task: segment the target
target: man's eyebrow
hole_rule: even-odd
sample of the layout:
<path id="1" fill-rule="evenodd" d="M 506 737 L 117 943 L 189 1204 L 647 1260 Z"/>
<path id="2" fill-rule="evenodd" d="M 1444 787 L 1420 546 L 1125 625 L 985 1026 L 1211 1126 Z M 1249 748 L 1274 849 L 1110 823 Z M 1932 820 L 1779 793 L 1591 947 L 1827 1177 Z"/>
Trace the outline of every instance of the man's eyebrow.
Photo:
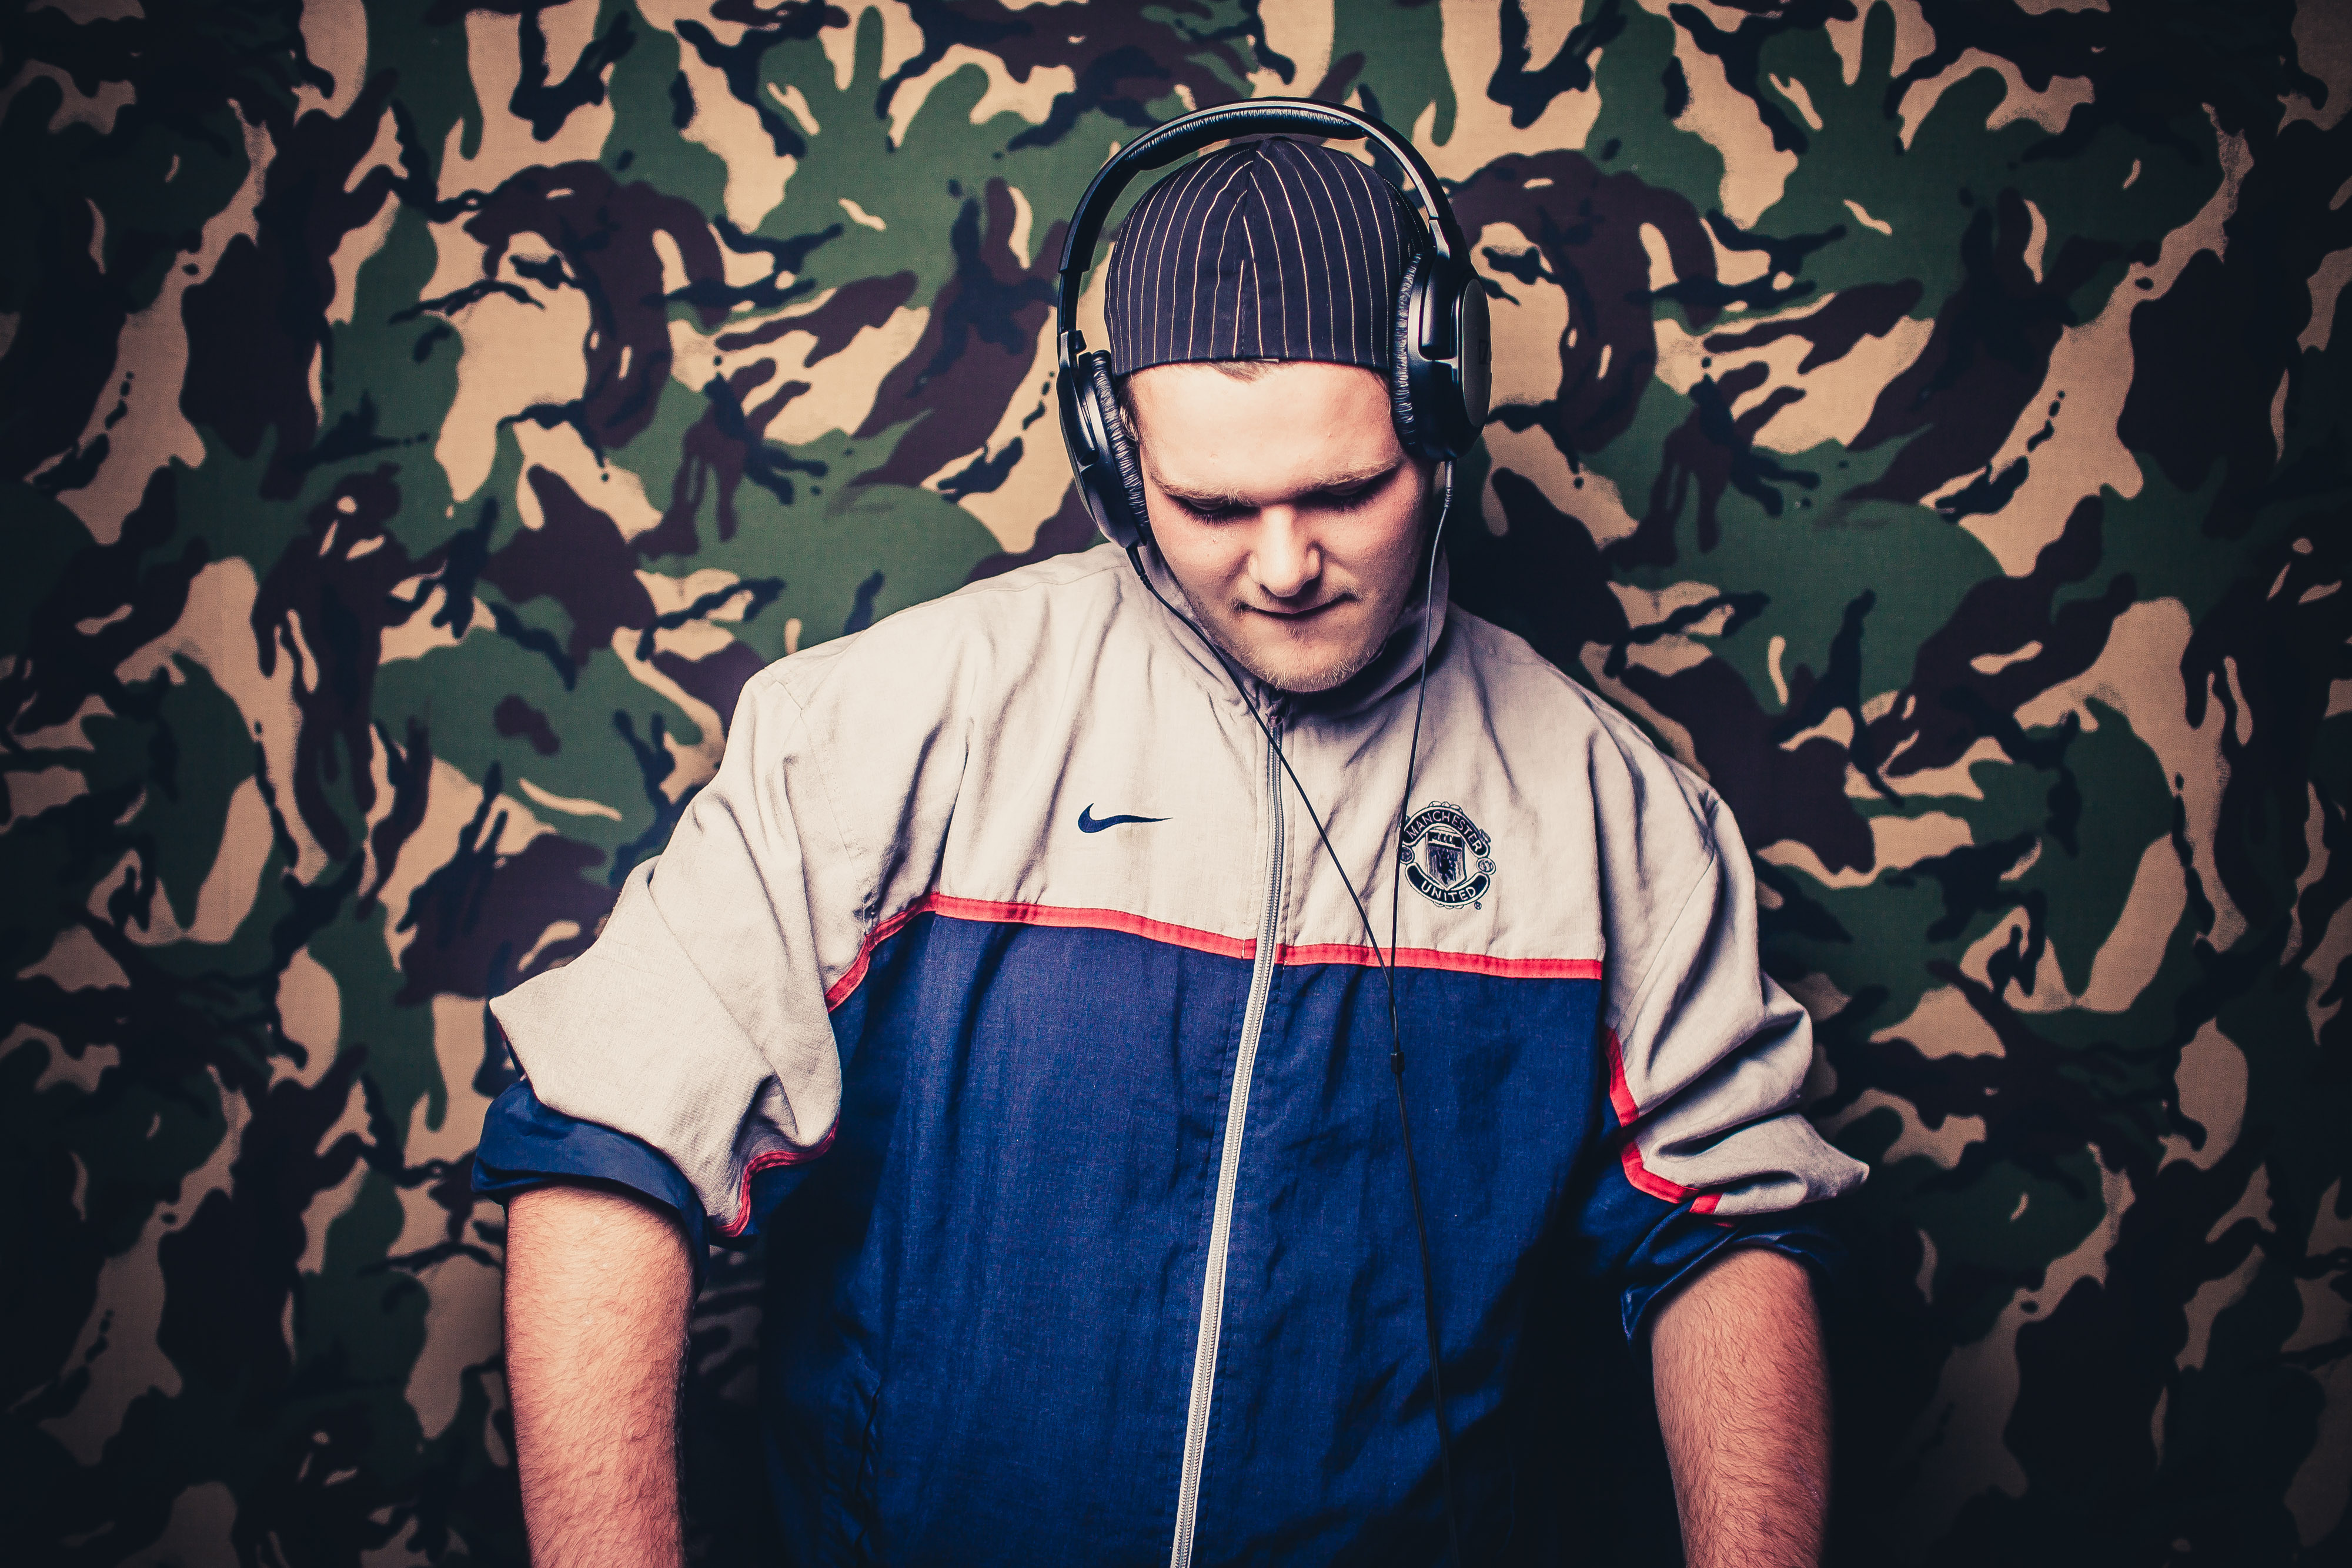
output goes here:
<path id="1" fill-rule="evenodd" d="M 1324 476 L 1316 483 L 1294 494 L 1300 498 L 1348 491 L 1385 480 L 1402 465 L 1402 458 Z M 1160 489 L 1172 498 L 1194 510 L 1254 509 L 1265 503 L 1231 492 L 1190 489 L 1154 475 Z"/>

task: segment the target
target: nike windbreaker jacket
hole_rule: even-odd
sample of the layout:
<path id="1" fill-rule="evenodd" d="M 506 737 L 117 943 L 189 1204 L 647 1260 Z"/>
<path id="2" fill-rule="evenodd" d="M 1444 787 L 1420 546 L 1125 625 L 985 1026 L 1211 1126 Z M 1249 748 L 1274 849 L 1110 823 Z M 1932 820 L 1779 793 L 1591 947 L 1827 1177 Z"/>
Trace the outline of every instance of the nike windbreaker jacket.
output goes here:
<path id="1" fill-rule="evenodd" d="M 695 1240 L 763 1235 L 771 1261 L 761 1386 L 776 1504 L 796 1561 L 909 1563 L 1433 1562 L 1444 1546 L 1418 1255 L 1391 1083 L 1391 1024 L 1381 971 L 1312 820 L 1222 667 L 1108 546 L 994 578 L 773 664 L 743 688 L 722 762 L 656 861 L 636 868 L 593 948 L 491 1004 L 526 1076 L 489 1113 L 477 1181 L 494 1194 L 563 1176 L 624 1183 L 676 1209 Z M 1396 984 L 1463 1511 L 1482 1536 L 1526 1487 L 1496 1410 L 1517 1359 L 1557 1325 L 1528 1311 L 1538 1280 L 1573 1270 L 1619 1291 L 1627 1333 L 1677 1275 L 1729 1242 L 1808 1252 L 1817 1234 L 1785 1212 L 1863 1179 L 1792 1108 L 1811 1057 L 1807 1016 L 1759 969 L 1751 868 L 1717 796 L 1517 638 L 1444 604 L 1443 581 L 1403 853 L 1396 838 L 1421 635 L 1416 615 L 1367 673 L 1320 700 L 1266 696 L 1275 734 L 1383 937 L 1397 901 Z"/>

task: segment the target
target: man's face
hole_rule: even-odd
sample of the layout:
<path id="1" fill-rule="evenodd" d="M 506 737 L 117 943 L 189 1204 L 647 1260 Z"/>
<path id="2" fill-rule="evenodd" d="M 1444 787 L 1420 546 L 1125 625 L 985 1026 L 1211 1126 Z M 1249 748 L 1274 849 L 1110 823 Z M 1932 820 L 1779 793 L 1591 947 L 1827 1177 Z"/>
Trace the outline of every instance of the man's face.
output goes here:
<path id="1" fill-rule="evenodd" d="M 1206 631 L 1243 666 L 1278 689 L 1307 694 L 1336 687 L 1370 663 L 1399 620 L 1419 564 L 1429 474 L 1400 446 L 1383 378 L 1366 367 L 1291 361 L 1244 382 L 1204 363 L 1162 365 L 1137 372 L 1129 382 L 1154 541 Z"/>

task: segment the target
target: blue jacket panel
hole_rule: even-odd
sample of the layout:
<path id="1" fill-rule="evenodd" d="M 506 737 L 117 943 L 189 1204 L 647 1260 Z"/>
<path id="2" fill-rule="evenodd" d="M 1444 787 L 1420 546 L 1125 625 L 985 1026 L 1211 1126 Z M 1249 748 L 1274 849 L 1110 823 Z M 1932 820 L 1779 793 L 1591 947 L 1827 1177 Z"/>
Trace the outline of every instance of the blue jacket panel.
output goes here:
<path id="1" fill-rule="evenodd" d="M 1164 1562 L 1202 1295 L 1202 1259 L 1249 963 L 1122 931 L 1045 927 L 929 915 L 909 921 L 874 950 L 863 984 L 835 1012 L 845 1068 L 842 1112 L 828 1154 L 753 1193 L 772 1260 L 762 1381 L 779 1514 L 805 1562 Z M 1276 968 L 1246 1105 L 1196 1558 L 1202 1562 L 1431 1561 L 1442 1528 L 1418 1254 L 1399 1139 L 1384 979 L 1376 967 L 1314 963 Z M 1403 967 L 1395 974 L 1411 1111 L 1435 1269 L 1447 1400 L 1465 1463 L 1456 1483 L 1491 1529 L 1529 1484 L 1528 1457 L 1488 1437 L 1546 1281 L 1563 1274 L 1614 1283 L 1629 1329 L 1653 1294 L 1727 1240 L 1774 1240 L 1802 1256 L 1815 1245 L 1788 1227 L 1759 1236 L 1638 1190 L 1625 1177 L 1594 978 L 1532 980 Z M 496 1193 L 541 1176 L 618 1181 L 682 1212 L 683 1177 L 637 1139 L 547 1110 L 522 1084 L 499 1101 L 477 1178 Z"/>

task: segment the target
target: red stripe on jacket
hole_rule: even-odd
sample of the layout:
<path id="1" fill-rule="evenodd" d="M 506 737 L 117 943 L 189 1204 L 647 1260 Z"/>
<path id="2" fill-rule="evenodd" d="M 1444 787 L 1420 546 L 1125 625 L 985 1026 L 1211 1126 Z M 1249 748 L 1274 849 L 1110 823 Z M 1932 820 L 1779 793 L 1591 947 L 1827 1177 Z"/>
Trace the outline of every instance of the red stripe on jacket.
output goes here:
<path id="1" fill-rule="evenodd" d="M 825 993 L 827 1009 L 836 1009 L 863 983 L 875 948 L 923 913 L 978 922 L 1118 932 L 1216 956 L 1247 961 L 1255 957 L 1255 938 L 1237 938 L 1117 910 L 979 900 L 931 893 L 875 925 L 853 961 Z M 1514 959 L 1425 948 L 1400 948 L 1392 956 L 1396 967 L 1482 975 L 1495 977 L 1599 980 L 1604 971 L 1599 959 L 1560 958 Z M 1278 947 L 1276 960 L 1283 965 L 1346 964 L 1377 967 L 1379 952 L 1367 945 L 1318 944 Z"/>
<path id="2" fill-rule="evenodd" d="M 1629 1088 L 1621 1041 L 1613 1030 L 1603 1031 L 1610 1072 L 1610 1097 L 1622 1130 L 1621 1161 L 1628 1182 L 1638 1190 L 1670 1203 L 1680 1203 L 1697 1195 L 1692 1207 L 1694 1213 L 1711 1213 L 1718 1203 L 1719 1194 L 1684 1186 L 1649 1170 L 1644 1164 L 1633 1131 L 1642 1113 Z"/>
<path id="3" fill-rule="evenodd" d="M 739 1205 L 735 1218 L 719 1228 L 721 1234 L 731 1238 L 741 1235 L 751 1217 L 751 1183 L 755 1175 L 769 1169 L 796 1165 L 816 1159 L 829 1150 L 838 1129 L 838 1119 L 816 1144 L 805 1149 L 782 1149 L 768 1151 L 755 1156 L 746 1164 L 741 1178 Z"/>

